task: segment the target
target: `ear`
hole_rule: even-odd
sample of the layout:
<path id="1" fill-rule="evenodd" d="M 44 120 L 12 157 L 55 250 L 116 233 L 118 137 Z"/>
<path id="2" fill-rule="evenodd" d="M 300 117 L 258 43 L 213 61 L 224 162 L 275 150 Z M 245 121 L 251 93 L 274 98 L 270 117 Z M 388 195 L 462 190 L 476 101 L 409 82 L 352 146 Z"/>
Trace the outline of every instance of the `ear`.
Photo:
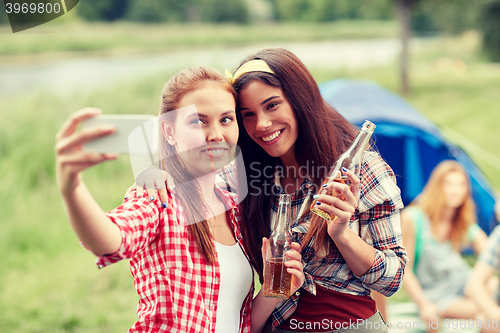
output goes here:
<path id="1" fill-rule="evenodd" d="M 161 127 L 163 134 L 167 141 L 170 145 L 174 146 L 176 145 L 175 132 L 173 125 L 172 125 L 167 122 L 162 122 Z"/>

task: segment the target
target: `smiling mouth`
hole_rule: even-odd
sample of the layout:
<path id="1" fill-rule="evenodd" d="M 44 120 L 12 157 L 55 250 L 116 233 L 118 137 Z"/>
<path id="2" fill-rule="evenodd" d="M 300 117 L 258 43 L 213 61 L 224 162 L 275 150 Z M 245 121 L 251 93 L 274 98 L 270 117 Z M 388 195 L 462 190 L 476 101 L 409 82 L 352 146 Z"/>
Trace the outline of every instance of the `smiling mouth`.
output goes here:
<path id="1" fill-rule="evenodd" d="M 262 137 L 262 140 L 265 142 L 269 142 L 277 138 L 281 133 L 283 129 L 281 129 L 276 131 L 270 135 L 266 137 Z"/>
<path id="2" fill-rule="evenodd" d="M 201 153 L 206 154 L 214 158 L 220 157 L 224 155 L 227 151 L 229 149 L 225 148 L 209 148 L 201 150 Z"/>

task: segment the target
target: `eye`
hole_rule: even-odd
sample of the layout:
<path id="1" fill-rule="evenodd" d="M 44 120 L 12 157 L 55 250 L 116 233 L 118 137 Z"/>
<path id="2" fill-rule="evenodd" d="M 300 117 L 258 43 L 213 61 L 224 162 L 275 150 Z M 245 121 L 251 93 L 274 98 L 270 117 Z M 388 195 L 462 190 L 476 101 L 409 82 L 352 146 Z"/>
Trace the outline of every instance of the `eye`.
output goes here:
<path id="1" fill-rule="evenodd" d="M 242 118 L 247 118 L 253 116 L 254 114 L 255 113 L 249 111 L 247 112 L 242 113 Z"/>
<path id="2" fill-rule="evenodd" d="M 266 108 L 268 110 L 276 108 L 279 104 L 280 103 L 276 103 L 272 102 L 268 104 Z"/>
<path id="3" fill-rule="evenodd" d="M 233 121 L 234 120 L 233 117 L 226 117 L 222 118 L 221 122 L 225 124 L 227 124 Z"/>
<path id="4" fill-rule="evenodd" d="M 203 123 L 204 122 L 200 119 L 196 118 L 197 119 L 193 119 L 190 123 L 190 124 L 195 125 L 202 125 Z"/>

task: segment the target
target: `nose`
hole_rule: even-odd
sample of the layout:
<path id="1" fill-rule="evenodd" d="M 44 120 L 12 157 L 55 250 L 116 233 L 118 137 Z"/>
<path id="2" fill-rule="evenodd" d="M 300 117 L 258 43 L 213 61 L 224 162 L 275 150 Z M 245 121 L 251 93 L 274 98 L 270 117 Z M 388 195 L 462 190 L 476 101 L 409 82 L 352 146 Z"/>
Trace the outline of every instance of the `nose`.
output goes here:
<path id="1" fill-rule="evenodd" d="M 258 132 L 267 130 L 272 124 L 272 123 L 271 119 L 264 114 L 260 114 L 262 115 L 257 115 L 256 131 Z"/>
<path id="2" fill-rule="evenodd" d="M 206 141 L 209 142 L 215 142 L 224 141 L 224 138 L 220 127 L 216 125 L 208 127 L 205 132 L 206 136 Z"/>

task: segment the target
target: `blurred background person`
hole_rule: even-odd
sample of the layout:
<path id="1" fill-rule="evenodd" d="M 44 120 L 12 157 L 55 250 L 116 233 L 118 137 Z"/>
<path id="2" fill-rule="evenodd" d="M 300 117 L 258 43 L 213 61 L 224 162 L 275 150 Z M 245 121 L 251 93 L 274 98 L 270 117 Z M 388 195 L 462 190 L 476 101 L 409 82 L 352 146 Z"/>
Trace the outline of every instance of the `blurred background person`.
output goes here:
<path id="1" fill-rule="evenodd" d="M 405 272 L 403 285 L 410 297 L 418 306 L 420 316 L 424 323 L 435 322 L 441 318 L 474 319 L 478 316 L 480 310 L 472 299 L 464 295 L 464 289 L 472 270 L 460 254 L 462 247 L 471 245 L 476 255 L 480 253 L 487 238 L 485 232 L 477 225 L 474 204 L 472 199 L 468 176 L 463 167 L 456 161 L 446 160 L 436 166 L 422 192 L 402 213 L 403 241 L 408 252 L 409 262 Z"/>

